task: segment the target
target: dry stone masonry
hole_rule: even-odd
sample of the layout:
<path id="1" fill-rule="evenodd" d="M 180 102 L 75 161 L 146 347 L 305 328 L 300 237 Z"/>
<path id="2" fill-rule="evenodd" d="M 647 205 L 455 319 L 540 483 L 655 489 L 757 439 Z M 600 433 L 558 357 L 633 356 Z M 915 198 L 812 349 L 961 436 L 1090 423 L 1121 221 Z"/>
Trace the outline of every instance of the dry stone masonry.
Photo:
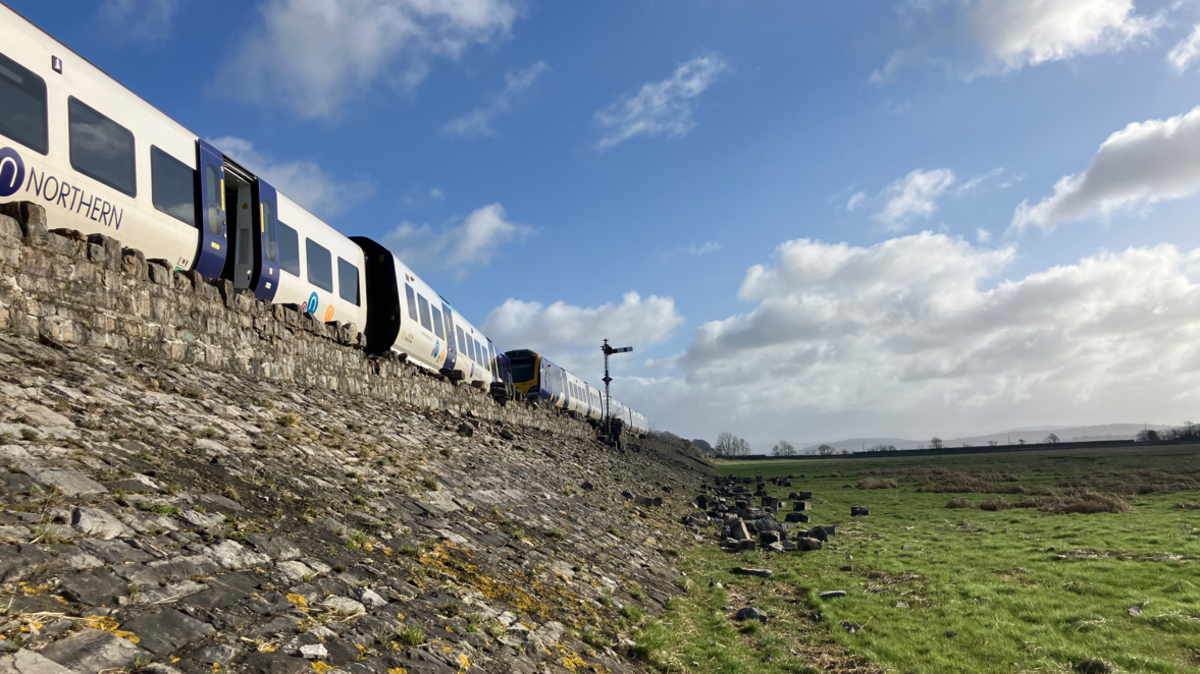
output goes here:
<path id="1" fill-rule="evenodd" d="M 321 322 L 296 307 L 259 302 L 249 290 L 236 291 L 230 281 L 205 281 L 198 273 L 173 271 L 165 261 L 147 260 L 140 251 L 122 247 L 118 240 L 99 234 L 85 236 L 73 230 L 49 230 L 44 209 L 34 203 L 0 203 L 0 325 L 23 335 L 56 344 L 104 348 L 158 361 L 193 365 L 272 381 L 372 397 L 434 411 L 448 411 L 579 438 L 595 437 L 588 424 L 521 403 L 500 406 L 486 392 L 452 382 L 394 358 L 367 358 L 360 326 Z"/>
<path id="2" fill-rule="evenodd" d="M 49 232 L 39 209 L 4 204 L 0 224 L 0 408 L 0 673 L 89 674 L 125 668 L 155 674 L 327 674 L 454 674 L 458 672 L 640 672 L 628 655 L 636 627 L 621 607 L 633 603 L 653 616 L 676 591 L 674 559 L 697 539 L 678 523 L 711 469 L 690 450 L 648 438 L 616 450 L 595 441 L 586 423 L 514 402 L 503 407 L 478 391 L 429 376 L 404 363 L 364 358 L 353 326 L 329 326 L 145 260 L 108 238 Z"/>

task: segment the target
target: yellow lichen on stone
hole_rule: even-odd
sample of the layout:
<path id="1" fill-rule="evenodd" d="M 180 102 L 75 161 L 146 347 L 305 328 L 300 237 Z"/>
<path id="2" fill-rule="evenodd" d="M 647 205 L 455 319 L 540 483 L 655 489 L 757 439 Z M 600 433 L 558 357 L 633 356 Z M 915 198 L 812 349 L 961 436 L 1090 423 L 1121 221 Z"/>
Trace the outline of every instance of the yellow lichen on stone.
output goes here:
<path id="1" fill-rule="evenodd" d="M 402 667 L 396 667 L 394 668 L 390 668 L 387 670 L 388 674 L 408 674 L 407 670 Z"/>
<path id="2" fill-rule="evenodd" d="M 325 663 L 321 661 L 313 661 L 311 664 L 312 668 L 319 674 L 326 674 L 336 668 Z"/>
<path id="3" fill-rule="evenodd" d="M 307 608 L 308 604 L 306 599 L 302 596 L 298 594 L 288 594 L 287 597 L 288 601 L 299 607 L 303 608 Z"/>
<path id="4" fill-rule="evenodd" d="M 88 627 L 111 633 L 115 636 L 126 639 L 135 644 L 140 642 L 140 638 L 134 635 L 132 632 L 119 630 L 120 623 L 108 616 L 100 616 L 95 615 L 83 618 Z"/>
<path id="5" fill-rule="evenodd" d="M 465 654 L 459 654 L 459 658 L 460 668 L 461 671 L 466 671 L 470 669 L 470 662 L 468 658 Z"/>

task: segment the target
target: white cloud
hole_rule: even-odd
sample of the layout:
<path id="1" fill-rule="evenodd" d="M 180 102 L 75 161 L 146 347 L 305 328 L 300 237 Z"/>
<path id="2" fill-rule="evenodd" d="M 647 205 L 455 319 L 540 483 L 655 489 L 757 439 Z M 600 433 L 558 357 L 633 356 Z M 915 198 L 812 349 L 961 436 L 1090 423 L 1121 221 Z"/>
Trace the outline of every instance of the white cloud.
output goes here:
<path id="1" fill-rule="evenodd" d="M 958 187 L 955 191 L 958 195 L 968 194 L 978 189 L 990 180 L 997 178 L 1004 173 L 1004 168 L 996 168 L 984 174 L 972 178 Z"/>
<path id="2" fill-rule="evenodd" d="M 595 149 L 602 151 L 640 135 L 653 136 L 684 137 L 695 128 L 693 117 L 697 97 L 716 81 L 721 74 L 730 70 L 728 63 L 717 54 L 706 54 L 681 64 L 670 77 L 658 83 L 646 83 L 636 95 L 624 95 L 606 109 L 595 113 L 595 121 L 607 131 L 596 144 Z"/>
<path id="3" fill-rule="evenodd" d="M 927 171 L 916 169 L 884 189 L 879 198 L 887 198 L 886 205 L 872 217 L 891 230 L 901 229 L 915 217 L 929 217 L 937 210 L 937 199 L 953 186 L 956 181 L 955 172 L 949 169 L 938 169 Z"/>
<path id="4" fill-rule="evenodd" d="M 981 227 L 977 228 L 976 235 L 976 239 L 978 243 L 983 244 L 988 243 L 991 239 L 991 233 L 987 230 Z"/>
<path id="5" fill-rule="evenodd" d="M 1161 19 L 1141 17 L 1135 14 L 1133 0 L 981 0 L 973 4 L 963 17 L 967 33 L 973 37 L 990 60 L 982 74 L 1011 72 L 1026 66 L 1068 59 L 1081 55 L 1107 51 L 1119 51 L 1133 44 L 1137 39 L 1150 36 L 1162 23 Z"/>
<path id="6" fill-rule="evenodd" d="M 429 202 L 436 201 L 445 201 L 445 195 L 443 191 L 439 188 L 434 187 L 427 190 L 423 187 L 418 185 L 413 185 L 402 198 L 405 205 L 410 208 L 418 208 Z"/>
<path id="7" fill-rule="evenodd" d="M 1200 24 L 1197 24 L 1189 36 L 1174 46 L 1168 54 L 1167 60 L 1175 69 L 1181 73 L 1185 72 L 1200 55 Z"/>
<path id="8" fill-rule="evenodd" d="M 107 34 L 116 36 L 120 39 L 152 43 L 161 43 L 168 37 L 175 15 L 185 0 L 105 0 L 100 9 L 101 18 L 111 29 Z"/>
<path id="9" fill-rule="evenodd" d="M 1185 114 L 1170 118 L 1129 124 L 1126 128 L 1111 135 L 1103 144 L 1084 172 L 1063 177 L 1055 185 L 1054 194 L 1031 207 L 1024 201 L 1016 209 L 1010 229 L 1020 231 L 1030 226 L 1037 226 L 1048 232 L 1064 222 L 1098 216 L 1107 216 L 1118 210 L 1150 205 L 1161 200 L 1182 198 L 1200 191 L 1200 106 Z"/>
<path id="10" fill-rule="evenodd" d="M 851 212 L 856 210 L 864 205 L 868 199 L 868 195 L 864 192 L 860 191 L 851 196 L 846 205 L 846 209 Z"/>
<path id="11" fill-rule="evenodd" d="M 1200 395 L 1200 251 L 1184 252 L 1169 245 L 1102 254 L 1012 280 L 995 281 L 1018 257 L 1012 247 L 989 251 L 940 234 L 925 232 L 863 247 L 796 239 L 781 245 L 772 263 L 750 268 L 742 284 L 740 298 L 755 305 L 749 312 L 701 325 L 688 349 L 674 360 L 682 375 L 626 384 L 628 402 L 649 411 L 661 427 L 693 437 L 711 437 L 724 430 L 764 441 L 878 434 L 924 437 L 961 430 L 1113 419 L 1178 421 L 1193 414 Z"/>
<path id="12" fill-rule="evenodd" d="M 450 121 L 442 127 L 442 133 L 446 135 L 473 138 L 485 136 L 493 137 L 497 134 L 491 125 L 492 119 L 498 115 L 509 112 L 515 100 L 530 88 L 540 76 L 550 71 L 550 66 L 540 61 L 529 68 L 514 74 L 510 73 L 506 74 L 506 87 L 502 92 L 494 97 L 490 104 L 476 109 L 466 115 Z"/>
<path id="13" fill-rule="evenodd" d="M 268 0 L 259 9 L 264 21 L 242 34 L 235 44 L 240 45 L 224 65 L 217 92 L 256 104 L 285 104 L 304 117 L 328 117 L 381 81 L 410 90 L 426 79 L 433 59 L 458 59 L 471 47 L 506 38 L 519 14 L 518 0 Z"/>
<path id="14" fill-rule="evenodd" d="M 709 241 L 697 247 L 695 244 L 684 247 L 678 248 L 676 252 L 689 255 L 700 256 L 713 252 L 719 251 L 724 247 L 723 244 L 717 241 Z"/>
<path id="15" fill-rule="evenodd" d="M 903 67 L 915 62 L 941 65 L 955 75 L 969 81 L 977 77 L 1003 75 L 1031 66 L 1105 52 L 1119 52 L 1151 37 L 1165 21 L 1162 15 L 1151 17 L 1136 14 L 1133 0 L 957 0 L 940 3 L 909 3 L 903 7 L 904 21 L 909 24 L 927 24 L 924 37 L 908 48 L 893 50 L 884 66 L 874 71 L 868 80 L 875 85 L 891 81 Z"/>
<path id="16" fill-rule="evenodd" d="M 635 291 L 628 291 L 619 304 L 609 302 L 597 307 L 580 307 L 559 301 L 547 306 L 537 302 L 527 302 L 511 298 L 491 312 L 484 323 L 483 330 L 492 339 L 506 348 L 530 348 L 546 355 L 558 364 L 595 385 L 602 386 L 598 373 L 603 371 L 603 358 L 599 350 L 601 340 L 607 338 L 615 346 L 633 346 L 635 356 L 651 346 L 665 342 L 684 321 L 671 297 L 652 296 L 645 298 Z M 628 361 L 619 368 L 627 372 L 633 361 Z"/>
<path id="17" fill-rule="evenodd" d="M 533 232 L 533 227 L 509 222 L 504 208 L 497 203 L 474 210 L 460 225 L 435 229 L 428 224 L 416 225 L 406 222 L 384 236 L 382 242 L 411 267 L 437 268 L 452 271 L 458 279 L 464 278 L 474 269 L 488 266 L 503 245 L 524 239 Z"/>
<path id="18" fill-rule="evenodd" d="M 375 187 L 367 177 L 359 175 L 350 180 L 341 180 L 312 161 L 298 160 L 289 162 L 276 160 L 271 155 L 256 150 L 251 142 L 230 135 L 208 141 L 221 151 L 318 216 L 327 217 L 340 214 L 375 194 Z"/>

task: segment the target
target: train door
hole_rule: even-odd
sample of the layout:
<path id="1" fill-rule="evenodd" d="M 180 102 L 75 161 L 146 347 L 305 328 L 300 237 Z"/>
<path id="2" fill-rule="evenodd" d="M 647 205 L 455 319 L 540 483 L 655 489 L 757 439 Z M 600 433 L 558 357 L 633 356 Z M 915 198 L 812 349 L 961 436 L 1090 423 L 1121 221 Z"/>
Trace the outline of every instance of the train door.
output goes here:
<path id="1" fill-rule="evenodd" d="M 196 265 L 197 271 L 206 279 L 218 278 L 222 275 L 228 250 L 226 226 L 226 207 L 223 162 L 222 154 L 203 140 L 197 140 L 197 156 L 199 181 L 197 202 L 199 213 L 197 220 L 200 226 L 199 248 Z"/>
<path id="2" fill-rule="evenodd" d="M 276 190 L 262 179 L 255 176 L 225 156 L 224 163 L 226 202 L 234 206 L 233 225 L 233 237 L 229 242 L 229 248 L 222 277 L 232 280 L 236 289 L 252 289 L 259 300 L 272 301 L 278 289 L 279 276 L 278 215 L 278 203 Z"/>
<path id="3" fill-rule="evenodd" d="M 458 346 L 455 339 L 455 326 L 453 320 L 453 309 L 443 301 L 443 315 L 445 326 L 447 349 L 447 355 L 443 368 L 449 370 L 454 370 L 457 364 L 458 350 Z"/>

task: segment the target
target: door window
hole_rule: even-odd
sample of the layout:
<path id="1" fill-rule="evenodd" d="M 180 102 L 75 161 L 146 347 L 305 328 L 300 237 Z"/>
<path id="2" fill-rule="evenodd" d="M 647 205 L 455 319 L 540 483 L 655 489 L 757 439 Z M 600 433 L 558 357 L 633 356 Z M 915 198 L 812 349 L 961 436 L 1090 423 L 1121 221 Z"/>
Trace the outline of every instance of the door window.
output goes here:
<path id="1" fill-rule="evenodd" d="M 130 131 L 74 97 L 69 97 L 68 102 L 70 149 L 70 163 L 75 170 L 129 196 L 136 196 L 136 167 L 134 134 Z"/>
<path id="2" fill-rule="evenodd" d="M 152 201 L 155 208 L 192 227 L 196 227 L 195 188 L 195 170 L 152 144 L 151 149 Z"/>
<path id="3" fill-rule="evenodd" d="M 263 226 L 265 237 L 265 250 L 268 261 L 275 262 L 278 256 L 277 229 L 277 209 L 274 200 L 270 199 L 262 199 L 262 208 Z M 332 286 L 325 289 L 332 292 Z M 330 269 L 330 283 L 332 274 Z M 328 257 L 328 250 L 326 254 Z"/>
<path id="4" fill-rule="evenodd" d="M 457 341 L 457 347 L 460 353 L 462 353 L 468 357 L 471 357 L 466 343 L 464 333 L 461 327 L 456 327 Z"/>
<path id="5" fill-rule="evenodd" d="M 44 79 L 0 53 L 0 133 L 43 155 L 48 154 L 48 128 L 47 89 Z"/>
<path id="6" fill-rule="evenodd" d="M 214 163 L 206 163 L 205 170 L 205 180 L 206 184 L 205 197 L 205 207 L 207 212 L 208 226 L 211 232 L 216 235 L 221 235 L 223 231 L 223 224 L 221 220 L 221 211 L 223 182 L 221 170 Z M 298 275 L 298 270 L 294 273 Z"/>
<path id="7" fill-rule="evenodd" d="M 446 340 L 451 348 L 457 349 L 454 338 L 454 329 L 451 311 L 447 306 L 444 312 L 444 316 Z"/>

